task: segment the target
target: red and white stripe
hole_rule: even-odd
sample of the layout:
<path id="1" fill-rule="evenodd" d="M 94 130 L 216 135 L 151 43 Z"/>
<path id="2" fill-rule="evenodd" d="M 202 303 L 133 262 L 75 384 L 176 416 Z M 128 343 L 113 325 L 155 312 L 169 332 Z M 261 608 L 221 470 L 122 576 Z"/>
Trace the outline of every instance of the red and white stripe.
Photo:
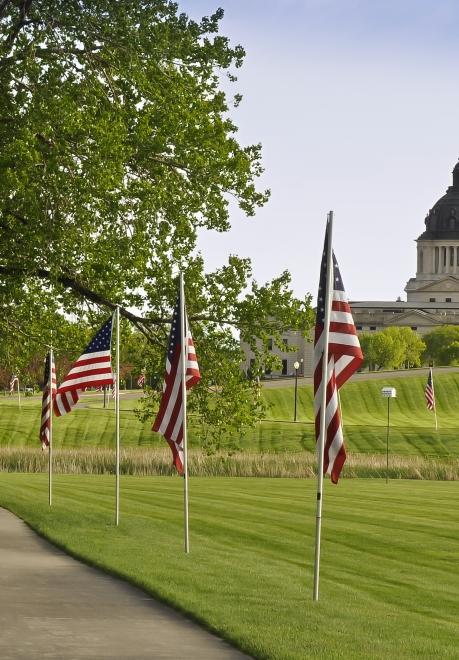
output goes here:
<path id="1" fill-rule="evenodd" d="M 54 400 L 56 391 L 56 374 L 54 361 L 53 359 L 51 366 L 51 389 L 49 385 L 49 375 L 48 380 L 44 385 L 42 401 L 42 406 L 41 423 L 39 437 L 43 447 L 45 446 L 49 446 L 50 438 L 50 422 L 52 401 Z"/>
<path id="2" fill-rule="evenodd" d="M 346 458 L 340 412 L 338 390 L 361 365 L 363 358 L 350 307 L 344 290 L 336 261 L 335 260 L 333 282 L 338 284 L 339 288 L 334 288 L 332 292 L 329 332 L 327 373 L 325 378 L 326 388 L 326 405 L 325 422 L 326 430 L 324 450 L 324 472 L 329 474 L 333 483 L 337 483 Z M 320 438 L 320 421 L 324 380 L 322 372 L 323 368 L 323 355 L 325 339 L 324 325 L 318 321 L 315 330 L 314 353 L 314 402 L 316 438 Z M 326 292 L 322 291 L 322 295 L 326 297 Z"/>
<path id="3" fill-rule="evenodd" d="M 171 361 L 167 356 L 166 363 L 166 370 L 162 397 L 159 410 L 152 430 L 161 433 L 167 441 L 173 453 L 173 462 L 178 472 L 183 474 L 183 413 L 181 341 L 175 343 L 174 355 Z M 193 341 L 190 330 L 186 334 L 186 367 L 185 371 L 186 391 L 199 382 L 201 378 Z M 186 319 L 186 328 L 189 325 Z"/>
<path id="4" fill-rule="evenodd" d="M 83 354 L 72 366 L 68 374 L 65 378 L 62 384 L 58 388 L 54 402 L 54 412 L 56 416 L 61 416 L 70 412 L 77 403 L 81 392 L 87 388 L 108 385 L 112 385 L 113 381 L 113 377 L 111 367 L 111 352 L 108 350 Z"/>

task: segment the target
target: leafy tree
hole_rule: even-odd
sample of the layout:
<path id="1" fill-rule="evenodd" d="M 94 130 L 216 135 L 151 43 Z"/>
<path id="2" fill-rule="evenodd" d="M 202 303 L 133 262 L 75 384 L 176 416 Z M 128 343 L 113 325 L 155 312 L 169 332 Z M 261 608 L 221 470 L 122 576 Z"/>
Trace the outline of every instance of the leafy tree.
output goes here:
<path id="1" fill-rule="evenodd" d="M 459 363 L 459 326 L 454 326 L 447 325 L 437 328 L 424 336 L 424 340 L 426 346 L 424 356 L 426 362 L 432 360 L 435 364 L 445 366 Z"/>
<path id="2" fill-rule="evenodd" d="M 360 336 L 360 340 L 364 357 L 364 365 L 372 368 L 397 369 L 403 367 L 406 363 L 410 366 L 420 366 L 421 362 L 421 356 L 424 350 L 425 345 L 421 338 L 410 328 L 394 327 L 388 327 L 381 331 L 369 333 L 364 333 Z"/>
<path id="3" fill-rule="evenodd" d="M 185 274 L 188 311 L 203 372 L 203 381 L 194 396 L 196 409 L 218 427 L 217 408 L 238 427 L 257 414 L 257 385 L 244 380 L 239 371 L 240 352 L 235 330 L 253 343 L 255 336 L 279 335 L 285 327 L 307 330 L 311 323 L 310 299 L 298 300 L 292 296 L 288 272 L 261 287 L 252 281 L 250 260 L 233 256 L 216 272 L 206 272 L 203 257 L 195 250 L 198 230 L 226 231 L 229 227 L 230 200 L 250 216 L 267 201 L 270 191 L 257 191 L 255 181 L 262 172 L 260 145 L 240 145 L 229 110 L 242 100 L 236 92 L 232 97 L 222 89 L 225 75 L 229 86 L 243 61 L 244 49 L 218 33 L 222 9 L 196 23 L 178 11 L 177 4 L 164 0 L 0 0 L 0 242 L 1 360 L 8 366 L 25 365 L 32 355 L 52 341 L 57 353 L 78 353 L 83 335 L 119 304 L 121 313 L 146 337 L 145 364 L 151 373 L 162 374 L 168 327 L 176 294 L 178 269 Z M 240 412 L 247 399 L 247 413 Z"/>

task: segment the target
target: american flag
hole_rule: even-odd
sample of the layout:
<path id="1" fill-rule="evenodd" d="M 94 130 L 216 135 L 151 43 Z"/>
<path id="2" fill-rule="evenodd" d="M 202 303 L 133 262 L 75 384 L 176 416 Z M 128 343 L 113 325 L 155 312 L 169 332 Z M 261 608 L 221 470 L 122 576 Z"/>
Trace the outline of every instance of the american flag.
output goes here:
<path id="1" fill-rule="evenodd" d="M 435 410 L 435 398 L 433 381 L 433 377 L 432 368 L 430 368 L 428 377 L 425 389 L 425 396 L 427 408 L 430 410 Z"/>
<path id="2" fill-rule="evenodd" d="M 332 482 L 336 484 L 346 458 L 338 399 L 338 390 L 362 364 L 363 357 L 338 265 L 333 253 L 333 289 L 331 299 L 331 308 L 328 351 L 328 363 L 326 383 L 326 431 L 324 453 L 324 473 L 330 474 Z M 323 378 L 322 368 L 324 344 L 325 307 L 327 299 L 327 251 L 328 231 L 327 229 L 322 260 L 317 307 L 314 346 L 314 399 L 316 440 L 320 435 L 320 418 Z"/>
<path id="3" fill-rule="evenodd" d="M 139 387 L 143 387 L 145 384 L 145 374 L 143 373 L 141 373 L 138 378 L 137 380 L 137 384 Z"/>
<path id="4" fill-rule="evenodd" d="M 18 384 L 19 384 L 19 380 L 17 376 L 16 375 L 12 375 L 9 385 L 9 391 L 10 395 L 13 394 L 15 385 Z"/>
<path id="5" fill-rule="evenodd" d="M 98 332 L 87 347 L 84 352 L 72 366 L 69 372 L 57 390 L 53 407 L 56 416 L 62 416 L 71 411 L 78 401 L 80 393 L 87 388 L 108 385 L 112 385 L 113 381 L 111 366 L 111 338 L 113 317 L 111 317 Z"/>
<path id="6" fill-rule="evenodd" d="M 50 427 L 51 407 L 55 397 L 56 391 L 56 374 L 54 361 L 51 356 L 51 353 L 48 353 L 45 361 L 44 378 L 42 402 L 41 424 L 40 428 L 39 437 L 42 444 L 42 448 L 49 445 Z M 50 367 L 51 365 L 51 393 L 49 383 Z"/>
<path id="7" fill-rule="evenodd" d="M 163 393 L 158 413 L 155 421 L 152 430 L 160 433 L 164 436 L 171 448 L 173 456 L 173 462 L 179 474 L 183 474 L 183 416 L 181 350 L 182 341 L 181 332 L 180 301 L 179 295 L 174 311 L 166 359 L 166 370 L 164 378 Z M 201 378 L 197 361 L 194 345 L 185 311 L 186 362 L 185 370 L 186 388 L 188 390 L 199 382 Z"/>

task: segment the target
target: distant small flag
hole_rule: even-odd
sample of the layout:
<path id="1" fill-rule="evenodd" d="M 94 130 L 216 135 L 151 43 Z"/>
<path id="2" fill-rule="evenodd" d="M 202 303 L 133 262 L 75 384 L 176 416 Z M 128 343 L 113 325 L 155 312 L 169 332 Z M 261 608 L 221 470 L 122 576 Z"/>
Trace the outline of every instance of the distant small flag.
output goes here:
<path id="1" fill-rule="evenodd" d="M 320 417 L 322 390 L 325 380 L 326 386 L 326 430 L 324 452 L 324 472 L 329 474 L 333 483 L 337 483 L 346 458 L 338 399 L 338 390 L 362 364 L 363 357 L 359 341 L 336 258 L 332 252 L 333 288 L 331 295 L 331 309 L 329 335 L 327 375 L 325 379 L 322 372 L 322 359 L 324 348 L 325 305 L 328 298 L 327 290 L 327 254 L 328 232 L 327 228 L 321 267 L 317 307 L 314 346 L 314 400 L 316 439 L 320 437 Z"/>
<path id="2" fill-rule="evenodd" d="M 39 437 L 42 444 L 42 448 L 49 445 L 50 425 L 51 407 L 55 397 L 56 389 L 56 374 L 54 360 L 50 363 L 50 353 L 48 353 L 45 362 L 44 378 L 42 404 L 41 423 Z M 50 366 L 51 368 L 51 393 L 50 391 L 49 382 Z"/>
<path id="3" fill-rule="evenodd" d="M 80 393 L 87 388 L 110 385 L 114 382 L 111 367 L 111 338 L 113 317 L 111 317 L 98 332 L 87 347 L 84 352 L 72 366 L 69 372 L 57 390 L 54 402 L 53 410 L 56 416 L 62 416 L 71 411 L 78 401 Z"/>
<path id="4" fill-rule="evenodd" d="M 179 294 L 173 316 L 166 359 L 166 372 L 164 378 L 163 392 L 159 410 L 155 421 L 152 430 L 160 433 L 164 436 L 171 448 L 173 456 L 173 462 L 179 474 L 183 474 L 183 418 L 181 350 L 182 343 L 180 309 L 180 296 Z M 186 363 L 185 368 L 186 389 L 188 390 L 200 381 L 201 377 L 194 346 L 185 310 Z"/>
<path id="5" fill-rule="evenodd" d="M 425 396 L 427 408 L 430 410 L 435 410 L 435 398 L 433 381 L 433 377 L 432 368 L 430 368 L 429 371 L 428 378 L 425 389 Z"/>
<path id="6" fill-rule="evenodd" d="M 140 387 L 144 387 L 145 383 L 145 374 L 143 373 L 141 373 L 138 378 L 137 381 L 137 385 Z"/>
<path id="7" fill-rule="evenodd" d="M 9 391 L 10 395 L 14 393 L 14 390 L 16 383 L 18 387 L 19 385 L 19 380 L 17 376 L 16 375 L 12 375 L 9 385 Z"/>

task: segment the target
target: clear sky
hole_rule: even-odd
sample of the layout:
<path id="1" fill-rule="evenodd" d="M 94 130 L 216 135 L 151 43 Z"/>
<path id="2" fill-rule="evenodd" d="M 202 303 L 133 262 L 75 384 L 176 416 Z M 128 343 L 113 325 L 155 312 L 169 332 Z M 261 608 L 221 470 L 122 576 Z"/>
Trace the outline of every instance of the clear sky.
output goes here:
<path id="1" fill-rule="evenodd" d="M 406 298 L 403 289 L 408 279 L 415 275 L 416 257 L 415 239 L 423 232 L 425 215 L 452 182 L 451 172 L 459 156 L 459 3 L 453 0 L 198 0 L 179 0 L 179 7 L 194 19 L 210 13 L 220 6 L 226 11 L 220 32 L 245 48 L 247 55 L 233 90 L 243 93 L 243 102 L 233 114 L 242 144 L 262 142 L 265 171 L 259 187 L 272 189 L 271 201 L 251 219 L 245 219 L 236 208 L 232 213 L 232 232 L 201 237 L 200 247 L 210 268 L 220 265 L 230 253 L 252 257 L 254 276 L 261 284 L 288 268 L 292 274 L 294 292 L 299 296 L 317 292 L 320 259 L 327 210 L 334 210 L 334 248 L 350 300 Z"/>

